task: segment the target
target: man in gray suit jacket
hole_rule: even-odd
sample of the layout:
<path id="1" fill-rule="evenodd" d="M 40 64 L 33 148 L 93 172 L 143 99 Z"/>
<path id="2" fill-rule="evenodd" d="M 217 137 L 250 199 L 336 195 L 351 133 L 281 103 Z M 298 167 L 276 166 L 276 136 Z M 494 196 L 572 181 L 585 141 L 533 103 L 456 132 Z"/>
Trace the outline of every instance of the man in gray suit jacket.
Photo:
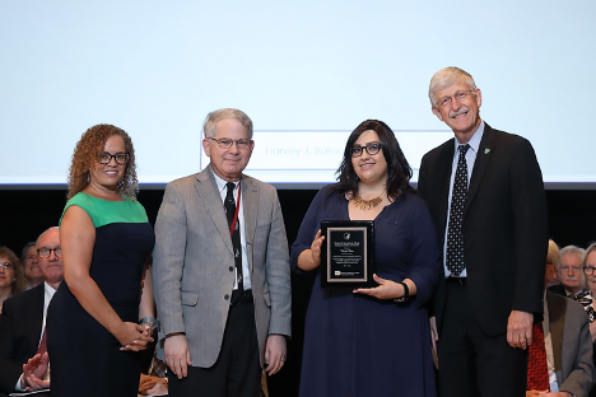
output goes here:
<path id="1" fill-rule="evenodd" d="M 210 157 L 210 165 L 200 173 L 176 180 L 168 184 L 155 226 L 156 241 L 153 269 L 155 296 L 161 328 L 159 337 L 169 369 L 169 393 L 174 396 L 257 396 L 259 392 L 261 368 L 271 375 L 282 369 L 286 356 L 286 337 L 291 336 L 291 295 L 289 262 L 286 233 L 276 190 L 271 186 L 243 174 L 254 147 L 252 139 L 252 122 L 247 115 L 237 109 L 222 109 L 208 114 L 204 127 L 205 137 L 202 142 L 206 155 Z"/>
<path id="2" fill-rule="evenodd" d="M 539 393 L 545 390 L 537 390 L 531 386 L 535 386 L 536 372 L 531 372 L 532 367 L 538 365 L 532 361 L 539 359 L 530 352 L 527 397 L 542 396 L 559 397 L 587 397 L 596 379 L 596 370 L 592 360 L 593 349 L 588 319 L 581 305 L 571 299 L 566 298 L 546 290 L 544 304 L 544 316 L 542 324 L 538 324 L 543 330 L 544 340 L 535 341 L 529 350 L 545 349 L 548 371 L 550 393 Z M 549 281 L 549 277 L 545 276 L 545 284 Z M 537 343 L 545 343 L 538 347 Z"/>

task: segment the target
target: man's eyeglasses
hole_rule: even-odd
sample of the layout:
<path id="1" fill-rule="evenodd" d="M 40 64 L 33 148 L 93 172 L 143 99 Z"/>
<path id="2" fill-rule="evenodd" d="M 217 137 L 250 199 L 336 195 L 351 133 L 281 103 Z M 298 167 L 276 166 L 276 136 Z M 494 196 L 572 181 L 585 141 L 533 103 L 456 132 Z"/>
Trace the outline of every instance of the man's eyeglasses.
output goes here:
<path id="1" fill-rule="evenodd" d="M 0 267 L 6 270 L 10 269 L 14 269 L 14 265 L 8 262 L 4 262 L 6 263 L 0 263 Z"/>
<path id="2" fill-rule="evenodd" d="M 59 258 L 61 257 L 61 249 L 60 247 L 53 249 L 42 247 L 37 250 L 38 252 L 39 257 L 44 258 L 49 258 L 51 255 L 52 251 L 53 251 L 56 257 Z"/>
<path id="3" fill-rule="evenodd" d="M 364 149 L 370 155 L 374 155 L 378 153 L 381 149 L 383 145 L 379 142 L 371 142 L 366 145 L 362 146 L 355 146 L 351 148 L 351 156 L 354 158 L 360 157 L 363 153 Z"/>
<path id="4" fill-rule="evenodd" d="M 250 142 L 252 141 L 243 139 L 237 140 L 233 140 L 228 138 L 224 138 L 218 139 L 209 137 L 208 139 L 217 142 L 220 148 L 224 149 L 228 149 L 231 148 L 234 143 L 235 143 L 239 150 L 240 149 L 245 149 L 249 148 L 250 144 Z"/>
<path id="5" fill-rule="evenodd" d="M 99 163 L 103 165 L 106 165 L 110 163 L 113 157 L 115 159 L 116 163 L 121 165 L 126 164 L 129 160 L 130 156 L 129 153 L 117 153 L 113 155 L 109 153 L 105 152 L 102 152 L 99 157 Z"/>
<path id="6" fill-rule="evenodd" d="M 584 273 L 589 276 L 594 274 L 594 272 L 596 269 L 596 267 L 590 266 L 588 265 L 583 267 Z"/>
<path id="7" fill-rule="evenodd" d="M 447 96 L 442 98 L 437 101 L 437 105 L 442 108 L 445 108 L 451 105 L 453 99 L 457 100 L 459 102 L 466 100 L 469 97 L 470 93 L 474 92 L 476 90 L 466 90 L 464 91 L 458 91 L 453 95 L 451 96 Z"/>

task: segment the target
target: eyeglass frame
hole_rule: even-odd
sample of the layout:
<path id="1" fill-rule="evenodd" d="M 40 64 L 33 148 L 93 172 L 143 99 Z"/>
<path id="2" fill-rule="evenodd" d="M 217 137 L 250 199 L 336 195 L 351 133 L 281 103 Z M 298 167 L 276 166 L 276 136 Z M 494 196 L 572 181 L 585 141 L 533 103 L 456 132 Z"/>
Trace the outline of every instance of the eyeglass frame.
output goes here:
<path id="1" fill-rule="evenodd" d="M 130 153 L 126 152 L 121 152 L 114 154 L 113 154 L 106 152 L 102 152 L 99 156 L 98 162 L 102 165 L 107 165 L 114 159 L 115 163 L 119 165 L 126 165 L 130 159 Z M 120 163 L 116 157 L 116 156 L 120 156 L 118 155 L 124 155 L 125 157 L 125 161 L 124 163 Z M 110 157 L 108 161 L 106 162 L 102 162 L 101 156 L 106 155 Z"/>
<path id="2" fill-rule="evenodd" d="M 596 270 L 596 267 L 587 265 L 585 265 L 584 267 L 583 265 L 583 270 L 586 275 L 589 276 L 593 275 Z M 588 274 L 587 269 L 591 269 L 591 272 L 589 273 Z"/>
<path id="3" fill-rule="evenodd" d="M 367 154 L 372 156 L 378 154 L 382 149 L 382 142 L 377 141 L 371 142 L 370 142 L 365 145 L 354 146 L 350 149 L 350 153 L 352 158 L 356 158 L 361 157 L 365 150 L 366 150 Z M 373 153 L 372 154 L 368 147 L 372 145 L 378 145 L 378 150 Z M 355 150 L 361 151 L 359 152 L 361 153 L 355 155 Z"/>
<path id="4" fill-rule="evenodd" d="M 209 140 L 217 141 L 216 142 L 220 148 L 225 149 L 230 149 L 235 143 L 237 147 L 237 148 L 241 150 L 245 150 L 250 148 L 250 144 L 252 141 L 250 138 L 249 140 L 243 139 L 235 140 L 228 138 L 223 138 L 219 139 L 211 137 L 207 137 L 208 141 Z M 246 147 L 242 147 L 239 145 L 243 142 L 246 142 Z M 229 141 L 229 146 L 222 142 L 222 140 Z"/>
<path id="5" fill-rule="evenodd" d="M 56 258 L 60 258 L 62 257 L 61 252 L 61 247 L 53 248 L 42 247 L 38 249 L 37 250 L 39 258 L 50 258 L 53 251 Z M 48 250 L 49 252 L 48 256 L 42 256 L 41 251 L 42 250 Z M 56 251 L 60 251 L 59 253 Z"/>
<path id="6" fill-rule="evenodd" d="M 467 98 L 469 93 L 473 93 L 475 94 L 477 89 L 467 89 L 469 90 L 458 91 L 452 95 L 443 97 L 438 101 L 436 103 L 437 107 L 441 108 L 445 108 L 449 106 L 452 102 L 453 100 L 457 100 L 459 103 Z"/>
<path id="7" fill-rule="evenodd" d="M 13 269 L 14 271 L 15 267 L 14 264 L 13 264 L 9 262 L 3 262 L 5 263 L 0 263 L 0 267 L 4 269 L 5 270 L 9 269 Z"/>

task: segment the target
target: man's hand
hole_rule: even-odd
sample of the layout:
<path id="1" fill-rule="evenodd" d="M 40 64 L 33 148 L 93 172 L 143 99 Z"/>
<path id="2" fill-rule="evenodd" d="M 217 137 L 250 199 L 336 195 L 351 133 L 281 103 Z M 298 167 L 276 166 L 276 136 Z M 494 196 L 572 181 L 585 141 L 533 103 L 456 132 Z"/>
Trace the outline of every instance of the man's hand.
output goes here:
<path id="1" fill-rule="evenodd" d="M 514 310 L 513 309 L 508 319 L 507 334 L 507 340 L 510 346 L 514 348 L 520 348 L 525 350 L 528 346 L 532 344 L 532 326 L 534 317 L 532 313 Z"/>
<path id="2" fill-rule="evenodd" d="M 187 370 L 188 366 L 192 365 L 188 342 L 184 334 L 178 334 L 166 337 L 164 345 L 164 350 L 165 360 L 168 366 L 175 376 L 176 374 L 179 380 L 187 376 L 188 372 Z"/>
<path id="3" fill-rule="evenodd" d="M 49 359 L 47 351 L 43 355 L 37 354 L 30 359 L 29 359 L 27 363 L 23 364 L 23 375 L 21 378 L 21 388 L 27 391 L 33 391 L 42 389 L 46 389 L 50 387 L 50 383 L 42 380 L 44 378 L 47 371 Z"/>
<path id="4" fill-rule="evenodd" d="M 287 354 L 286 340 L 284 335 L 273 334 L 268 336 L 266 343 L 265 354 L 265 361 L 268 365 L 265 369 L 268 375 L 273 375 L 280 371 L 285 363 Z"/>

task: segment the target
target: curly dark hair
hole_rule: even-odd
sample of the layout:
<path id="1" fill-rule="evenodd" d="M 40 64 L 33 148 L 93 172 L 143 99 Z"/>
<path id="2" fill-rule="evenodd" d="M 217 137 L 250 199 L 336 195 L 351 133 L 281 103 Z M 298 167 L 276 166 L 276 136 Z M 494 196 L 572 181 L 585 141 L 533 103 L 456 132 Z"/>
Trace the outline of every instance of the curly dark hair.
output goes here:
<path id="1" fill-rule="evenodd" d="M 124 140 L 126 152 L 129 153 L 129 160 L 126 165 L 123 177 L 119 182 L 117 186 L 117 192 L 122 195 L 132 200 L 136 200 L 136 194 L 138 191 L 138 181 L 136 172 L 136 168 L 134 148 L 130 136 L 123 130 L 110 124 L 99 124 L 88 129 L 82 136 L 75 148 L 72 158 L 72 163 L 69 171 L 68 184 L 69 189 L 67 199 L 69 199 L 86 188 L 90 181 L 90 171 L 98 162 L 100 156 L 104 149 L 107 139 L 115 135 L 119 135 Z"/>
<path id="2" fill-rule="evenodd" d="M 0 246 L 0 255 L 8 259 L 10 263 L 14 266 L 14 275 L 15 279 L 11 286 L 11 294 L 14 295 L 23 291 L 26 289 L 23 269 L 20 261 L 11 249 L 5 246 Z"/>
<path id="3" fill-rule="evenodd" d="M 338 175 L 338 181 L 333 187 L 332 191 L 342 194 L 347 193 L 353 197 L 357 197 L 359 190 L 359 180 L 352 163 L 352 157 L 351 150 L 355 143 L 362 133 L 371 130 L 376 132 L 381 143 L 382 152 L 387 163 L 388 176 L 386 186 L 388 199 L 396 200 L 407 192 L 415 192 L 409 183 L 413 173 L 396 138 L 394 133 L 387 124 L 378 120 L 366 120 L 359 125 L 350 135 L 345 147 L 343 159 L 341 164 L 336 172 Z"/>

